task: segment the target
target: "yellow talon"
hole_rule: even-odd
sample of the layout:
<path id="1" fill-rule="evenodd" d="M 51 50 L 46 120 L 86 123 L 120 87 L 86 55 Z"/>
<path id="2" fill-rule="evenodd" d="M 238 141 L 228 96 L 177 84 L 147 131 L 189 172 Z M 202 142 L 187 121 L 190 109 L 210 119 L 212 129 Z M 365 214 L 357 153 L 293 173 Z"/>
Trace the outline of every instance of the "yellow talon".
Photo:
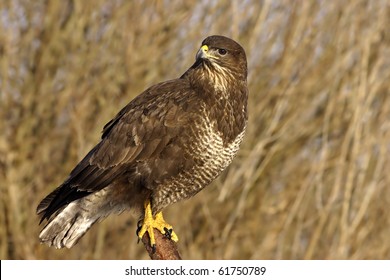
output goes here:
<path id="1" fill-rule="evenodd" d="M 156 218 L 153 217 L 151 207 L 149 199 L 148 201 L 146 201 L 144 206 L 145 208 L 144 221 L 143 219 L 142 225 L 138 233 L 138 237 L 141 239 L 146 232 L 148 232 L 150 239 L 151 246 L 154 247 L 156 243 L 154 234 L 153 229 L 155 228 L 161 232 L 164 235 L 168 237 L 172 240 L 176 242 L 178 241 L 178 237 L 172 229 L 172 226 L 170 225 L 166 222 L 165 221 L 163 217 L 162 212 L 158 212 L 155 217 Z"/>

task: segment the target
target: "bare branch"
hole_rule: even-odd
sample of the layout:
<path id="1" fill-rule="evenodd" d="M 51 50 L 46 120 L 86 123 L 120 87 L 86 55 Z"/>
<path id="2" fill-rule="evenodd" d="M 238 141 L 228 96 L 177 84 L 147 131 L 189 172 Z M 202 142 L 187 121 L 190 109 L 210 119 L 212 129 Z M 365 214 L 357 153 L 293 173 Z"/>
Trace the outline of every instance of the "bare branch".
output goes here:
<path id="1" fill-rule="evenodd" d="M 153 248 L 150 244 L 150 240 L 148 232 L 146 232 L 142 238 L 142 241 L 149 255 L 152 260 L 180 260 L 182 259 L 178 250 L 176 242 L 167 238 L 156 229 L 154 229 L 155 240 L 156 242 L 155 252 L 153 252 Z"/>

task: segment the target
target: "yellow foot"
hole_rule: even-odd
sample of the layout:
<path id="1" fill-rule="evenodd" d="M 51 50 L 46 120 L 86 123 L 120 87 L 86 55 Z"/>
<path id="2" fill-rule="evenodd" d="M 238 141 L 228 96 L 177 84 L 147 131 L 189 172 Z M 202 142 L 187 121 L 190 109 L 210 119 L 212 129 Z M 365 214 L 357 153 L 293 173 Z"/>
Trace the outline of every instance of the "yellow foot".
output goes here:
<path id="1" fill-rule="evenodd" d="M 142 225 L 139 229 L 137 233 L 140 240 L 147 231 L 150 238 L 151 247 L 154 248 L 156 243 L 153 229 L 155 228 L 168 238 L 176 242 L 178 241 L 178 237 L 172 229 L 172 226 L 165 222 L 163 217 L 162 212 L 158 212 L 155 217 L 153 217 L 150 203 L 148 200 L 145 204 L 145 213 Z"/>

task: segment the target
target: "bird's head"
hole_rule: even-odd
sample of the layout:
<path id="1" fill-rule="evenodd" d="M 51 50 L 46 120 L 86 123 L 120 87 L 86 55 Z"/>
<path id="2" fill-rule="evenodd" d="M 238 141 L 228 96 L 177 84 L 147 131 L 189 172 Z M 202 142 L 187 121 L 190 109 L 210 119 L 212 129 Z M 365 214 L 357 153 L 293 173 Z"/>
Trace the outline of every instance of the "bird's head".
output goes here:
<path id="1" fill-rule="evenodd" d="M 201 46 L 196 55 L 196 61 L 195 65 L 203 67 L 205 69 L 212 75 L 234 76 L 235 79 L 246 80 L 247 76 L 247 63 L 245 51 L 238 43 L 231 39 L 224 36 L 214 35 L 215 36 L 210 36 L 203 40 Z"/>

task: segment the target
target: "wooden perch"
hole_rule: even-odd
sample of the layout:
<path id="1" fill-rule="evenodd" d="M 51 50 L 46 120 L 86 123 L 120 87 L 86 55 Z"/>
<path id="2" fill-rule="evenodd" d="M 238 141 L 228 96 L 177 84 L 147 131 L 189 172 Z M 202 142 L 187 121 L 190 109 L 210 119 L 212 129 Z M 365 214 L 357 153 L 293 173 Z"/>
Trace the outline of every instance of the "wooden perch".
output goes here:
<path id="1" fill-rule="evenodd" d="M 155 252 L 153 252 L 153 248 L 150 245 L 150 241 L 149 234 L 146 232 L 142 238 L 142 241 L 149 255 L 152 260 L 180 260 L 182 259 L 177 249 L 177 244 L 173 241 L 164 236 L 161 232 L 156 229 L 154 229 L 155 240 L 156 242 Z"/>

